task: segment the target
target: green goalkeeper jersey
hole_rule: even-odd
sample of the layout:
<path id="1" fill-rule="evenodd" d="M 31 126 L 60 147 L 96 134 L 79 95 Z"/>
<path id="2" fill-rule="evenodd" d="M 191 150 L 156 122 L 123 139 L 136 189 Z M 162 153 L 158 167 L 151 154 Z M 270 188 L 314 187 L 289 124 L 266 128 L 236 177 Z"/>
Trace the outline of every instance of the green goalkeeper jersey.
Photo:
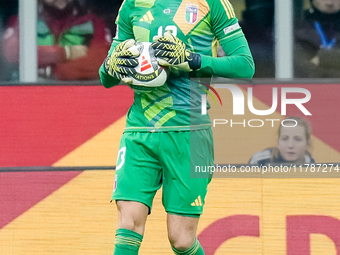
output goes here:
<path id="1" fill-rule="evenodd" d="M 189 73 L 181 72 L 171 72 L 165 84 L 147 93 L 135 92 L 133 104 L 127 113 L 127 123 L 125 131 L 177 131 L 209 128 L 211 124 L 209 116 L 201 114 L 201 96 L 207 89 L 202 83 L 209 83 L 211 76 L 215 75 L 230 78 L 251 78 L 254 72 L 254 63 L 247 43 L 239 24 L 232 6 L 228 0 L 125 0 L 120 9 L 117 19 L 117 34 L 113 41 L 108 56 L 118 44 L 128 39 L 134 39 L 138 42 L 152 42 L 153 37 L 157 35 L 162 36 L 164 32 L 169 31 L 185 43 L 188 49 L 201 55 L 202 63 L 200 69 Z M 102 66 L 100 70 L 100 77 L 104 87 L 111 87 L 116 85 L 120 82 L 109 75 Z M 219 43 L 226 53 L 226 57 L 216 58 L 217 48 Z"/>

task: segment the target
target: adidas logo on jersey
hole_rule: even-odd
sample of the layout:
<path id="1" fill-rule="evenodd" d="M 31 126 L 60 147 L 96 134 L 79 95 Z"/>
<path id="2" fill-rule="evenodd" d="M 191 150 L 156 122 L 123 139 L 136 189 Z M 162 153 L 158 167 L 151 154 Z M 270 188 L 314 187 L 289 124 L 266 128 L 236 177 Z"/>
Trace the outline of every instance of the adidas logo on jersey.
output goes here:
<path id="1" fill-rule="evenodd" d="M 191 202 L 191 206 L 202 206 L 201 196 L 199 195 L 195 200 L 192 204 Z"/>
<path id="2" fill-rule="evenodd" d="M 139 20 L 141 21 L 148 22 L 150 25 L 151 23 L 154 19 L 150 11 L 149 11 Z"/>

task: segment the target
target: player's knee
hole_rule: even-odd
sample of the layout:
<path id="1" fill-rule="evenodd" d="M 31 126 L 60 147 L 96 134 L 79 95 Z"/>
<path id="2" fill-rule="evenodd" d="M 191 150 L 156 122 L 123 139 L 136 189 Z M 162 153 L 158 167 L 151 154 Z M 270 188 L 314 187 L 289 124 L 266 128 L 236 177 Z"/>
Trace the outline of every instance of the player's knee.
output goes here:
<path id="1" fill-rule="evenodd" d="M 172 247 L 180 251 L 184 251 L 188 249 L 194 244 L 196 237 L 194 234 L 188 233 L 179 233 L 175 231 L 176 232 L 169 233 L 168 235 L 169 241 Z"/>
<path id="2" fill-rule="evenodd" d="M 145 210 L 145 208 L 141 207 L 137 204 L 120 202 L 119 205 L 117 202 L 118 208 L 118 226 L 116 227 L 121 228 L 128 229 L 143 235 L 147 216 L 148 210 Z"/>
<path id="3" fill-rule="evenodd" d="M 128 229 L 138 233 L 144 233 L 145 223 L 145 221 L 142 215 L 136 215 L 133 213 L 128 213 L 124 212 L 126 213 L 120 213 L 118 219 L 118 227 L 121 228 Z"/>
<path id="4" fill-rule="evenodd" d="M 182 251 L 189 249 L 194 243 L 196 239 L 196 234 L 198 222 L 198 218 L 184 216 L 172 214 L 168 214 L 168 238 L 170 242 L 171 246 L 177 250 Z"/>
<path id="5" fill-rule="evenodd" d="M 144 233 L 144 225 L 139 224 L 139 222 L 132 219 L 123 218 L 118 220 L 118 228 L 127 229 L 141 234 Z"/>

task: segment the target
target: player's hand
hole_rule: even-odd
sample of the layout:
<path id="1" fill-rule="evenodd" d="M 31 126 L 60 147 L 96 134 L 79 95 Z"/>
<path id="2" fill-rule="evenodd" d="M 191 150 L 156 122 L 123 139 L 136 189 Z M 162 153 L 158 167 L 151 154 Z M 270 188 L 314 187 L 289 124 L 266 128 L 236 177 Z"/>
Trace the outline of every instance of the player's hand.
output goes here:
<path id="1" fill-rule="evenodd" d="M 104 60 L 104 66 L 107 73 L 117 79 L 121 80 L 127 84 L 132 84 L 132 78 L 126 76 L 133 73 L 133 68 L 138 65 L 138 60 L 135 58 L 139 56 L 139 50 L 134 50 L 128 49 L 135 44 L 135 40 L 129 39 L 117 45 L 111 55 Z"/>
<path id="2" fill-rule="evenodd" d="M 64 47 L 66 55 L 66 59 L 69 60 L 73 60 L 86 56 L 88 52 L 88 47 L 83 45 L 75 45 L 73 46 L 66 46 Z"/>
<path id="3" fill-rule="evenodd" d="M 154 44 L 153 42 L 152 46 L 155 51 L 155 55 L 158 59 L 160 66 L 168 66 L 177 70 L 189 72 L 197 69 L 201 67 L 201 57 L 199 54 L 193 53 L 190 50 L 186 49 L 186 45 L 178 38 L 169 32 L 165 32 L 163 37 L 156 36 L 153 38 Z"/>

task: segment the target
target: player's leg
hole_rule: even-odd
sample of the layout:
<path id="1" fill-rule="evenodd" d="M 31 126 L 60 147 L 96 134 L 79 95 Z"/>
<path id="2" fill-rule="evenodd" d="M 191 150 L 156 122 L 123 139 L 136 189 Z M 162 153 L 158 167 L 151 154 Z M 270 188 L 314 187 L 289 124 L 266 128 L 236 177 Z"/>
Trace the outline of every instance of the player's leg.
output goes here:
<path id="1" fill-rule="evenodd" d="M 142 203 L 133 201 L 117 201 L 116 204 L 117 204 L 118 216 L 117 229 L 118 229 L 122 228 L 131 230 L 141 235 L 144 235 L 145 225 L 146 221 L 149 211 L 149 207 Z"/>
<path id="2" fill-rule="evenodd" d="M 173 249 L 176 254 L 183 254 L 198 255 L 205 254 L 196 237 L 196 231 L 199 217 L 202 213 L 207 191 L 207 186 L 211 179 L 211 175 L 207 173 L 196 175 L 193 171 L 197 168 L 194 166 L 210 166 L 214 164 L 213 157 L 213 151 L 212 131 L 209 129 L 187 132 L 170 132 L 163 135 L 162 140 L 166 145 L 163 148 L 161 155 L 161 162 L 164 166 L 163 175 L 163 204 L 168 214 L 168 236 Z"/>
<path id="3" fill-rule="evenodd" d="M 168 214 L 167 216 L 168 236 L 170 243 L 175 254 L 188 255 L 204 255 L 204 251 L 202 247 L 196 237 L 197 228 L 199 217 L 191 217 L 179 215 L 172 214 Z"/>
<path id="4" fill-rule="evenodd" d="M 118 212 L 118 221 L 115 242 L 115 248 L 114 255 L 137 255 L 143 236 L 147 216 L 151 209 L 154 196 L 156 192 L 161 186 L 161 167 L 157 159 L 152 156 L 154 147 L 158 147 L 157 140 L 157 134 L 130 132 L 132 133 L 124 133 L 121 140 L 120 149 L 118 153 L 114 189 L 112 196 L 112 200 L 116 200 Z"/>
<path id="5" fill-rule="evenodd" d="M 143 238 L 145 227 L 146 220 L 148 215 L 149 209 L 146 205 L 139 202 L 131 201 L 117 201 L 118 217 L 117 229 L 115 239 L 115 248 L 114 255 L 137 255 Z"/>

